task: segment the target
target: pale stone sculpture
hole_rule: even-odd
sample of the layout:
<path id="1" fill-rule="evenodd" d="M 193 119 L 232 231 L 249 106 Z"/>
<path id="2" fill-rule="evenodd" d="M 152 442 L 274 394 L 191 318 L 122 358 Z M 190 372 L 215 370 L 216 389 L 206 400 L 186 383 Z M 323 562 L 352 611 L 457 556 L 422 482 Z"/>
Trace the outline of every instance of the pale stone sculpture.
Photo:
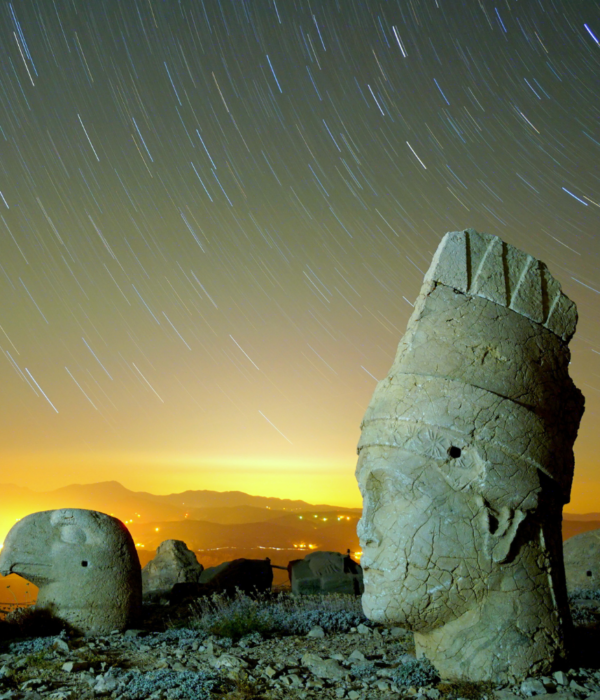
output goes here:
<path id="1" fill-rule="evenodd" d="M 600 589 L 600 529 L 579 534 L 565 541 L 563 547 L 567 589 L 571 592 L 578 588 L 587 589 Z"/>
<path id="2" fill-rule="evenodd" d="M 570 628 L 562 555 L 561 532 L 562 505 L 569 500 L 574 461 L 572 449 L 583 410 L 583 398 L 568 375 L 569 341 L 576 327 L 577 311 L 544 264 L 493 236 L 470 230 L 446 234 L 435 254 L 388 377 L 378 383 L 362 423 L 357 476 L 365 505 L 358 529 L 365 586 L 363 606 L 369 619 L 399 624 L 413 630 L 418 654 L 427 656 L 444 678 L 501 681 L 549 671 L 565 656 L 565 636 Z"/>
<path id="3" fill-rule="evenodd" d="M 170 593 L 176 583 L 197 583 L 203 570 L 203 566 L 198 562 L 195 555 L 187 546 L 185 542 L 171 539 L 162 542 L 157 549 L 155 558 L 150 561 L 142 570 L 142 581 L 143 595 L 155 597 L 166 596 Z"/>
<path id="4" fill-rule="evenodd" d="M 123 523 L 114 517 L 96 511 L 77 509 L 61 509 L 30 514 L 15 524 L 9 532 L 0 554 L 0 574 L 16 573 L 39 587 L 36 608 L 49 610 L 54 616 L 63 620 L 80 633 L 91 635 L 109 633 L 116 629 L 124 629 L 135 620 L 141 609 L 141 569 L 135 546 L 129 532 Z"/>
<path id="5" fill-rule="evenodd" d="M 362 568 L 347 555 L 336 552 L 319 551 L 310 553 L 303 559 L 291 561 L 288 566 L 291 584 L 292 593 L 298 595 L 302 594 L 331 593 L 359 594 L 364 591 L 362 572 Z"/>

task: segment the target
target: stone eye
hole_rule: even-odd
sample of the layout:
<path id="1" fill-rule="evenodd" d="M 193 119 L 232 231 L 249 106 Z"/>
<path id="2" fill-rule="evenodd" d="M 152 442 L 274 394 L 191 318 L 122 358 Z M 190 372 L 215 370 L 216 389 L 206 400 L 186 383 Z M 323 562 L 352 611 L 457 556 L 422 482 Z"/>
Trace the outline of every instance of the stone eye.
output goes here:
<path id="1" fill-rule="evenodd" d="M 448 455 L 453 459 L 457 459 L 461 456 L 462 452 L 460 448 L 455 446 L 451 446 L 448 450 Z"/>

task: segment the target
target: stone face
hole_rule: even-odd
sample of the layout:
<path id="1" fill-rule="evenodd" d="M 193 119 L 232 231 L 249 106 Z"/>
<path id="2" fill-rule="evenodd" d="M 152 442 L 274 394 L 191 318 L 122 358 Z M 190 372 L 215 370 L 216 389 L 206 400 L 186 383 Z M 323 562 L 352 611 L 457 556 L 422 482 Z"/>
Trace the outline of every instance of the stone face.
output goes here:
<path id="1" fill-rule="evenodd" d="M 129 532 L 123 523 L 114 517 L 96 511 L 77 509 L 61 509 L 30 514 L 15 524 L 8 534 L 0 554 L 0 574 L 16 573 L 39 587 L 36 609 L 46 609 L 78 631 L 85 634 L 105 634 L 117 629 L 122 630 L 138 616 L 141 606 L 141 570 L 135 546 Z"/>
<path id="2" fill-rule="evenodd" d="M 228 562 L 224 562 L 218 566 L 205 569 L 200 576 L 199 583 L 208 586 L 212 591 L 233 594 L 237 588 L 246 593 L 262 592 L 271 590 L 273 578 L 272 568 L 269 560 L 254 560 L 241 558 Z"/>
<path id="3" fill-rule="evenodd" d="M 347 555 L 336 552 L 325 552 L 319 551 L 307 555 L 304 559 L 291 561 L 288 566 L 293 594 L 336 593 L 360 594 L 364 591 L 362 572 L 362 568 Z"/>
<path id="4" fill-rule="evenodd" d="M 564 639 L 570 625 L 562 556 L 561 531 L 562 507 L 569 499 L 574 466 L 573 447 L 585 402 L 567 373 L 570 355 L 567 345 L 575 330 L 577 310 L 542 263 L 493 236 L 470 230 L 446 234 L 438 247 L 388 376 L 378 383 L 362 423 L 357 476 L 364 502 L 359 529 L 365 585 L 363 608 L 371 620 L 398 624 L 414 631 L 418 655 L 426 655 L 443 677 L 501 682 L 549 671 L 565 657 Z"/>
<path id="5" fill-rule="evenodd" d="M 189 550 L 185 542 L 177 540 L 166 540 L 161 543 L 157 549 L 155 558 L 150 561 L 142 570 L 142 584 L 144 596 L 150 595 L 155 596 L 168 596 L 177 583 L 197 583 L 203 570 L 202 565 L 198 562 L 194 553 Z"/>
<path id="6" fill-rule="evenodd" d="M 577 588 L 590 589 L 600 589 L 600 530 L 593 530 L 575 536 L 565 541 L 563 547 L 565 568 L 567 587 L 570 592 Z"/>

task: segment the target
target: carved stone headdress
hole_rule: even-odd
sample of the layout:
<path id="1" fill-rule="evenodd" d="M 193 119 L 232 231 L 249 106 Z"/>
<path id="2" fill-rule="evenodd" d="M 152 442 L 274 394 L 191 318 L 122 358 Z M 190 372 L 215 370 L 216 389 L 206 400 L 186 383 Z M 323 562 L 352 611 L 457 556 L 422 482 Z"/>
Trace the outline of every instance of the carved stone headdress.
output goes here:
<path id="1" fill-rule="evenodd" d="M 469 230 L 447 233 L 438 247 L 388 376 L 379 382 L 363 420 L 359 450 L 368 445 L 393 446 L 440 459 L 465 460 L 474 452 L 464 448 L 476 447 L 479 454 L 502 453 L 501 463 L 533 467 L 555 481 L 564 503 L 569 500 L 574 465 L 573 448 L 585 400 L 568 375 L 569 354 L 568 343 L 575 331 L 577 316 L 575 304 L 562 293 L 560 285 L 541 262 L 492 235 Z"/>

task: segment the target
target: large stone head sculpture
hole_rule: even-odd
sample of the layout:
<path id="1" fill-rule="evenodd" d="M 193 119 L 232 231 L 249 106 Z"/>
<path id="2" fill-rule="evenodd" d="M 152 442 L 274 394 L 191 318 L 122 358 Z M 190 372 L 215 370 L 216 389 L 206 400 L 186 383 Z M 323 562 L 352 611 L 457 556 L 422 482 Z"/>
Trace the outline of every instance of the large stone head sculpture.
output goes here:
<path id="1" fill-rule="evenodd" d="M 565 655 L 565 637 L 570 621 L 566 597 L 561 540 L 562 507 L 569 499 L 574 461 L 572 448 L 583 411 L 583 398 L 568 375 L 569 341 L 575 330 L 577 311 L 544 264 L 493 236 L 470 230 L 446 234 L 435 254 L 389 375 L 378 384 L 362 423 L 357 476 L 364 502 L 363 515 L 359 524 L 365 591 L 362 603 L 368 618 L 398 624 L 413 630 L 418 653 L 427 655 L 444 677 L 500 681 L 549 670 Z"/>
<path id="2" fill-rule="evenodd" d="M 122 522 L 115 518 L 96 511 L 77 509 L 61 509 L 30 514 L 15 524 L 8 534 L 0 554 L 0 574 L 16 573 L 39 587 L 36 608 L 47 609 L 78 631 L 85 634 L 106 634 L 116 629 L 123 629 L 139 615 L 141 604 L 141 568 L 131 535 Z"/>

